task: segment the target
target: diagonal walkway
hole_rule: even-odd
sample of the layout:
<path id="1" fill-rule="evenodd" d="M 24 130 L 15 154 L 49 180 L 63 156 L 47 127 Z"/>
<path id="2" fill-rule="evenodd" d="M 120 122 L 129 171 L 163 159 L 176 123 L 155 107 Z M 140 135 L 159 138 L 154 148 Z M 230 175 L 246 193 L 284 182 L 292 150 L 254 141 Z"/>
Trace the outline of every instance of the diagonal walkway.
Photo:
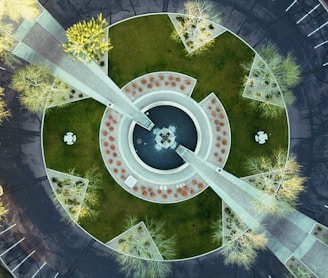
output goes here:
<path id="1" fill-rule="evenodd" d="M 17 56 L 33 64 L 47 67 L 54 76 L 58 77 L 71 86 L 95 99 L 101 103 L 112 108 L 120 113 L 129 117 L 136 121 L 140 125 L 150 130 L 152 129 L 153 124 L 147 116 L 138 109 L 120 89 L 102 70 L 96 63 L 92 62 L 88 64 L 80 61 L 72 61 L 63 51 L 60 45 L 66 41 L 66 35 L 65 31 L 51 15 L 43 8 L 41 15 L 32 23 L 24 21 L 18 28 L 14 36 L 19 42 L 17 46 L 12 52 Z"/>
<path id="2" fill-rule="evenodd" d="M 293 51 L 302 69 L 302 83 L 295 91 L 297 102 L 288 109 L 291 126 L 291 151 L 297 155 L 298 161 L 303 164 L 304 176 L 310 177 L 306 191 L 302 196 L 301 211 L 322 223 L 328 224 L 327 210 L 324 206 L 327 200 L 327 158 L 322 151 L 325 146 L 327 129 L 327 94 L 328 70 L 321 65 L 328 62 L 326 53 L 328 44 L 322 44 L 328 39 L 328 30 L 327 25 L 309 37 L 307 36 L 327 21 L 328 14 L 324 11 L 318 14 L 319 8 L 299 24 L 295 23 L 318 4 L 318 0 L 306 0 L 302 1 L 286 0 L 265 1 L 261 0 L 216 0 L 216 9 L 222 13 L 223 25 L 238 35 L 256 49 L 266 40 L 276 43 L 282 52 Z M 14 219 L 20 223 L 19 231 L 34 238 L 33 246 L 42 252 L 42 258 L 48 258 L 46 267 L 40 271 L 40 277 L 55 277 L 44 270 L 54 268 L 61 272 L 58 277 L 66 277 L 68 273 L 73 277 L 122 277 L 108 250 L 96 243 L 85 252 L 81 252 L 91 238 L 75 226 L 62 223 L 57 211 L 52 208 L 52 203 L 47 201 L 52 192 L 47 192 L 49 185 L 45 181 L 41 186 L 37 185 L 26 187 L 27 181 L 44 174 L 39 136 L 26 135 L 25 130 L 32 130 L 40 133 L 40 123 L 37 116 L 20 109 L 15 100 L 10 107 L 14 115 L 8 124 L 11 128 L 1 135 L 1 150 L 7 155 L 1 164 L 3 184 L 7 194 L 2 198 L 10 199 L 12 206 L 9 220 Z M 88 19 L 102 11 L 111 23 L 137 15 L 166 11 L 177 12 L 183 7 L 183 1 L 149 0 L 90 0 L 39 0 L 65 28 L 82 19 Z M 177 262 L 172 262 L 173 272 L 170 276 L 175 278 L 224 277 L 244 278 L 265 277 L 283 277 L 286 270 L 268 250 L 261 253 L 252 270 L 248 272 L 240 268 L 224 266 L 223 262 L 216 252 L 203 257 Z M 16 272 L 18 277 L 31 277 L 26 270 L 25 275 Z M 313 249 L 311 248 L 306 256 L 310 257 Z M 9 240 L 7 235 L 3 241 Z"/>
<path id="3" fill-rule="evenodd" d="M 316 274 L 320 277 L 324 277 L 328 272 L 328 267 L 325 260 L 328 256 L 328 246 L 320 242 L 310 234 L 313 226 L 316 224 L 316 221 L 297 211 L 283 217 L 279 218 L 271 216 L 266 218 L 266 214 L 255 212 L 252 205 L 256 200 L 261 200 L 266 197 L 266 194 L 243 181 L 222 169 L 199 157 L 191 151 L 180 145 L 177 149 L 177 153 L 199 173 L 199 174 L 211 187 L 246 224 L 250 229 L 264 232 L 269 239 L 268 247 L 279 259 L 282 263 L 286 263 L 290 256 L 294 256 L 301 261 Z"/>

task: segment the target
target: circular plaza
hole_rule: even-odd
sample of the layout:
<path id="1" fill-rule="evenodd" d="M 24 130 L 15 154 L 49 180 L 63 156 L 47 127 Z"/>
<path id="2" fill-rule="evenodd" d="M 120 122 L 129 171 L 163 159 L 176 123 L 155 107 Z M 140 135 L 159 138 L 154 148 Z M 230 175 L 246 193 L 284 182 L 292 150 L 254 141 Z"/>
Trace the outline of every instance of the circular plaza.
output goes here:
<path id="1" fill-rule="evenodd" d="M 44 127 L 45 158 L 49 172 L 58 171 L 69 173 L 72 168 L 79 174 L 95 167 L 102 175 L 99 189 L 95 190 L 102 201 L 93 205 L 92 210 L 97 212 L 97 217 L 79 217 L 79 206 L 75 207 L 67 203 L 64 208 L 75 213 L 73 217 L 90 234 L 112 248 L 120 248 L 112 242 L 124 234 L 126 221 L 132 217 L 145 222 L 149 219 L 166 222 L 165 233 L 167 237 L 177 237 L 177 254 L 170 259 L 183 259 L 204 254 L 220 247 L 220 243 L 212 243 L 213 223 L 226 217 L 226 205 L 209 185 L 209 181 L 202 171 L 203 167 L 192 165 L 176 150 L 183 148 L 192 152 L 196 157 L 214 170 L 223 169 L 241 177 L 248 175 L 242 164 L 250 156 L 270 154 L 280 146 L 287 147 L 288 125 L 284 110 L 280 118 L 268 121 L 264 118 L 259 117 L 256 110 L 249 109 L 248 99 L 241 97 L 240 91 L 243 86 L 243 63 L 251 63 L 255 53 L 237 37 L 222 29 L 216 45 L 203 56 L 187 57 L 183 51 L 183 47 L 172 40 L 165 39 L 170 33 L 172 24 L 166 15 L 139 17 L 110 27 L 109 35 L 116 45 L 108 56 L 112 69 L 108 75 L 121 89 L 106 108 L 90 98 L 74 102 L 65 108 L 65 114 L 55 108 L 46 115 Z M 68 131 L 75 133 L 77 140 L 72 146 L 56 144 L 54 135 Z M 130 32 L 124 29 L 130 27 L 138 24 L 142 37 L 130 37 L 131 41 L 120 45 L 120 33 Z M 265 130 L 270 136 L 266 143 L 261 145 L 253 139 L 258 130 Z M 153 125 L 151 130 L 139 123 L 140 115 L 146 116 Z M 148 47 L 145 51 L 134 56 L 133 42 Z M 159 57 L 169 64 L 158 67 L 150 67 Z M 161 33 L 153 33 L 148 30 L 149 25 L 161 27 Z M 75 197 L 74 202 L 83 204 L 83 197 Z M 57 194 L 59 184 L 52 184 Z M 59 196 L 60 201 L 67 202 L 65 196 Z M 54 134 L 54 126 L 60 126 Z M 126 101 L 127 106 L 119 104 Z M 231 45 L 235 46 L 231 52 Z"/>
<path id="2" fill-rule="evenodd" d="M 240 267 L 226 267 L 219 250 L 220 244 L 212 244 L 213 222 L 222 220 L 226 233 L 232 213 L 197 171 L 176 153 L 179 145 L 185 146 L 201 159 L 240 178 L 254 179 L 242 166 L 248 156 L 267 156 L 280 147 L 298 155 L 309 177 L 307 193 L 302 194 L 300 211 L 325 224 L 322 200 L 324 190 L 316 190 L 321 186 L 324 168 L 317 160 L 320 155 L 308 146 L 309 132 L 319 141 L 325 136 L 320 128 L 320 103 L 325 103 L 322 93 L 327 76 L 321 67 L 324 63 L 324 25 L 308 23 L 310 13 L 323 10 L 317 3 L 296 1 L 289 3 L 258 3 L 250 10 L 245 3 L 226 3 L 215 3 L 223 12 L 223 26 L 231 30 L 220 35 L 212 48 L 201 57 L 183 57 L 182 46 L 170 42 L 167 20 L 160 20 L 158 26 L 153 16 L 133 18 L 132 26 L 139 29 L 138 35 L 129 30 L 129 19 L 112 25 L 108 33 L 115 47 L 109 55 L 109 76 L 122 90 L 127 98 L 155 124 L 152 130 L 147 130 L 136 123 L 129 115 L 104 106 L 78 92 L 80 100 L 64 108 L 53 108 L 47 112 L 40 128 L 38 116 L 17 109 L 16 102 L 12 108 L 15 114 L 12 127 L 4 126 L 8 148 L 3 153 L 9 166 L 4 168 L 3 186 L 4 190 L 3 200 L 8 203 L 9 214 L 1 233 L 1 261 L 16 277 L 64 277 L 68 275 L 82 277 L 124 276 L 117 261 L 111 259 L 122 246 L 114 245 L 129 234 L 124 223 L 131 216 L 146 223 L 146 219 L 165 220 L 165 236 L 175 235 L 177 252 L 170 262 L 164 258 L 176 277 L 190 277 L 217 276 L 219 272 L 225 277 L 261 275 L 270 276 L 287 272 L 293 257 L 281 264 L 270 251 L 263 251 L 250 271 Z M 244 75 L 241 65 L 252 61 L 255 52 L 245 44 L 239 44 L 235 33 L 256 50 L 263 41 L 272 39 L 269 34 L 274 33 L 277 26 L 283 27 L 278 33 L 290 31 L 289 39 L 301 47 L 294 50 L 304 73 L 302 84 L 298 87 L 297 103 L 287 107 L 286 114 L 277 120 L 261 119 L 240 96 Z M 74 206 L 61 203 L 60 209 L 53 207 L 53 196 L 78 184 L 79 187 L 70 203 L 82 202 L 88 183 L 83 174 L 94 168 L 101 174 L 100 185 L 97 189 L 98 199 L 94 208 L 98 212 L 95 218 L 80 218 Z M 284 53 L 295 48 L 276 35 L 275 40 Z M 120 13 L 110 12 L 114 22 L 131 15 L 124 7 Z M 163 10 L 177 11 L 182 2 L 163 4 Z M 14 146 L 21 151 L 24 163 L 10 162 L 19 155 Z M 75 223 L 61 221 L 66 212 Z M 153 2 L 147 11 L 162 11 Z M 150 25 L 154 31 L 151 36 L 145 37 Z M 306 236 L 314 238 L 320 227 Z M 54 10 L 60 9 L 49 2 L 45 4 Z M 18 140 L 16 130 L 19 126 L 22 140 Z M 61 24 L 69 25 L 71 18 L 67 22 L 62 18 Z M 66 189 L 64 181 L 73 181 Z M 41 144 L 44 158 L 39 158 Z M 312 90 L 321 94 L 305 94 Z M 139 223 L 135 231 L 144 229 Z M 304 52 L 311 56 L 304 61 Z M 18 171 L 24 173 L 21 177 L 14 174 Z M 302 36 L 310 38 L 303 44 Z M 282 230 L 289 228 L 282 223 Z M 90 261 L 94 262 L 93 267 L 88 266 Z M 285 21 L 285 14 L 291 15 Z M 158 261 L 164 259 L 158 254 Z M 309 113 L 307 118 L 301 113 Z"/>
<path id="3" fill-rule="evenodd" d="M 136 106 L 148 116 L 156 124 L 151 131 L 139 126 L 130 118 L 114 112 L 112 109 L 107 109 L 104 114 L 101 125 L 100 140 L 101 151 L 105 165 L 111 174 L 122 187 L 136 196 L 149 201 L 164 203 L 171 203 L 183 201 L 196 195 L 206 189 L 205 183 L 199 176 L 196 170 L 184 162 L 182 158 L 175 151 L 180 144 L 193 151 L 203 159 L 216 159 L 215 163 L 222 168 L 227 160 L 231 141 L 231 134 L 227 115 L 219 99 L 213 94 L 199 104 L 191 98 L 192 91 L 196 83 L 195 79 L 180 73 L 170 72 L 157 72 L 144 75 L 132 81 L 122 88 L 124 92 L 129 92 Z M 222 144 L 217 145 L 216 141 Z"/>

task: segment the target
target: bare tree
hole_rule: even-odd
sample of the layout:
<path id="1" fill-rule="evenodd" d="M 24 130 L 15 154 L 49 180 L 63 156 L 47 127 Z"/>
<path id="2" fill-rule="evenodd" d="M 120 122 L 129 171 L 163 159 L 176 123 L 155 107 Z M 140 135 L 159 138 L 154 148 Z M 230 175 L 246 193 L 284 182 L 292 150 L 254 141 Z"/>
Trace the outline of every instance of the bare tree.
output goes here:
<path id="1" fill-rule="evenodd" d="M 244 222 L 228 207 L 225 207 L 224 211 L 225 215 L 224 228 L 221 218 L 212 223 L 213 234 L 212 235 L 212 240 L 214 243 L 223 244 L 221 248 L 221 254 L 225 257 L 224 264 L 237 264 L 238 266 L 242 266 L 248 269 L 250 268 L 256 259 L 257 255 L 257 251 L 265 249 L 267 241 L 265 234 L 258 234 L 248 228 Z"/>
<path id="2" fill-rule="evenodd" d="M 13 76 L 11 84 L 11 88 L 19 92 L 20 94 L 19 98 L 21 103 L 24 107 L 30 111 L 35 112 L 43 111 L 46 105 L 48 98 L 57 99 L 64 101 L 65 99 L 69 97 L 70 92 L 70 88 L 63 82 L 59 79 L 52 77 L 45 68 L 40 67 L 32 65 L 29 65 L 17 71 Z"/>
<path id="3" fill-rule="evenodd" d="M 258 110 L 261 116 L 272 118 L 276 118 L 283 114 L 284 110 L 283 100 L 286 104 L 291 104 L 296 100 L 291 90 L 291 88 L 297 85 L 300 80 L 300 67 L 291 53 L 289 53 L 284 57 L 280 55 L 276 46 L 270 43 L 267 43 L 260 48 L 253 61 L 243 66 L 245 71 L 243 95 L 248 95 L 251 106 Z"/>
<path id="4" fill-rule="evenodd" d="M 165 261 L 147 260 L 142 259 L 127 255 L 121 254 L 117 254 L 115 258 L 121 267 L 120 270 L 124 275 L 125 277 L 138 278 L 142 277 L 157 278 L 164 278 L 168 276 L 171 272 L 171 265 Z"/>
<path id="5" fill-rule="evenodd" d="M 7 211 L 6 207 L 2 202 L 1 200 L 0 203 L 0 221 L 3 221 L 4 220 L 7 213 Z"/>
<path id="6" fill-rule="evenodd" d="M 295 58 L 293 57 L 292 53 L 288 53 L 286 57 L 280 56 L 278 49 L 275 45 L 271 43 L 267 43 L 262 46 L 258 51 L 260 55 L 264 60 L 273 74 L 277 81 L 283 93 L 298 84 L 300 80 L 300 66 L 296 62 Z"/>
<path id="7" fill-rule="evenodd" d="M 155 243 L 161 254 L 165 259 L 170 259 L 175 257 L 175 240 L 173 236 L 168 238 L 167 239 L 164 232 L 165 230 L 165 222 L 154 221 L 154 220 L 146 218 L 146 226 Z"/>
<path id="8" fill-rule="evenodd" d="M 276 119 L 282 117 L 286 112 L 285 108 L 273 104 L 268 101 L 263 102 L 251 99 L 248 99 L 250 107 L 258 112 L 260 116 L 265 118 L 272 119 Z"/>
<path id="9" fill-rule="evenodd" d="M 161 222 L 155 221 L 146 217 L 145 222 L 148 231 L 160 253 L 165 259 L 169 259 L 174 258 L 175 254 L 175 241 L 174 237 L 167 238 L 164 233 L 165 229 L 165 222 Z M 128 241 L 129 242 L 125 241 L 124 244 L 128 244 L 125 249 L 126 253 L 130 255 L 134 255 L 139 254 L 141 258 L 151 259 L 155 258 L 152 252 L 155 251 L 151 248 L 147 248 L 151 245 L 145 244 L 144 240 L 138 240 L 138 233 L 134 234 L 132 233 Z M 137 217 L 129 217 L 126 222 L 125 229 L 127 230 L 131 228 L 137 224 Z M 130 253 L 131 246 L 138 253 Z"/>
<path id="10" fill-rule="evenodd" d="M 0 87 L 0 125 L 4 120 L 8 120 L 8 119 L 11 115 L 11 113 L 9 109 L 7 109 L 7 106 L 3 98 L 4 96 L 4 88 Z"/>
<path id="11" fill-rule="evenodd" d="M 13 26 L 12 24 L 4 23 L 0 23 L 0 60 L 7 66 L 12 69 L 16 66 L 20 64 L 20 60 L 14 55 L 11 52 L 15 46 L 17 42 L 16 41 L 12 35 L 13 33 Z"/>
<path id="12" fill-rule="evenodd" d="M 14 46 L 16 43 L 16 41 L 13 36 L 14 29 L 12 24 L 6 23 L 0 23 L 0 53 L 1 53 L 5 50 L 11 50 Z"/>
<path id="13" fill-rule="evenodd" d="M 249 230 L 245 231 L 239 230 L 236 235 L 236 239 L 233 240 L 224 245 L 221 250 L 221 254 L 225 257 L 224 264 L 237 264 L 238 266 L 242 266 L 246 269 L 250 269 L 250 268 L 255 261 L 257 256 L 257 250 L 264 250 L 266 247 L 267 239 L 265 234 L 258 234 L 253 231 Z"/>
<path id="14" fill-rule="evenodd" d="M 171 271 L 171 266 L 162 259 L 158 260 L 158 252 L 159 251 L 162 257 L 166 258 L 174 256 L 174 242 L 173 237 L 167 239 L 164 235 L 164 222 L 156 222 L 147 218 L 145 220 L 145 224 L 150 235 L 158 250 L 156 250 L 149 240 L 149 235 L 147 238 L 143 232 L 143 226 L 136 227 L 138 220 L 136 217 L 128 217 L 125 223 L 125 229 L 130 231 L 118 239 L 118 251 L 123 252 L 116 255 L 116 260 L 121 267 L 121 272 L 124 273 L 125 277 L 133 277 L 137 278 L 142 277 L 158 277 L 165 278 Z"/>
<path id="15" fill-rule="evenodd" d="M 101 175 L 97 168 L 92 168 L 86 173 L 84 178 L 88 180 L 89 181 L 88 186 L 81 204 L 81 208 L 78 220 L 80 221 L 85 218 L 94 219 L 98 216 L 97 205 L 99 205 L 99 191 L 101 179 Z"/>
<path id="16" fill-rule="evenodd" d="M 187 56 L 197 55 L 202 53 L 207 50 L 214 45 L 214 40 L 210 39 L 212 31 L 215 27 L 211 22 L 221 23 L 221 15 L 216 10 L 213 3 L 209 1 L 205 0 L 197 0 L 195 1 L 187 1 L 184 5 L 184 9 L 181 14 L 176 16 L 176 27 L 171 36 L 172 39 L 178 42 L 180 41 L 180 38 L 184 38 L 185 44 L 188 50 Z"/>
<path id="17" fill-rule="evenodd" d="M 298 196 L 304 189 L 304 185 L 306 178 L 300 176 L 301 166 L 296 161 L 294 157 L 290 157 L 287 161 L 287 152 L 281 149 L 279 149 L 273 153 L 272 157 L 261 156 L 248 158 L 246 161 L 245 168 L 253 174 L 257 174 L 253 177 L 255 185 L 265 193 L 262 198 L 256 201 L 254 207 L 258 211 L 265 211 L 270 214 L 284 215 L 286 213 L 293 210 L 297 204 Z"/>
<path id="18" fill-rule="evenodd" d="M 272 215 L 283 216 L 288 214 L 294 210 L 294 207 L 289 203 L 281 199 L 275 195 L 273 194 L 265 193 L 260 195 L 258 199 L 257 199 L 252 203 L 254 211 L 260 213 L 266 213 Z"/>
<path id="19" fill-rule="evenodd" d="M 40 12 L 40 11 L 37 6 L 38 2 L 37 0 L 1 0 L 0 5 L 0 20 L 7 18 L 16 22 L 19 22 L 21 19 L 30 20 L 38 16 Z"/>
<path id="20" fill-rule="evenodd" d="M 16 68 L 21 65 L 21 60 L 11 52 L 6 50 L 1 51 L 3 52 L 0 51 L 0 59 L 3 63 L 6 66 L 11 70 L 13 71 Z"/>
<path id="21" fill-rule="evenodd" d="M 193 21 L 193 23 L 200 24 L 199 28 L 203 23 L 198 20 L 205 19 L 218 23 L 222 22 L 221 21 L 221 14 L 217 12 L 213 3 L 209 1 L 205 0 L 195 0 L 193 1 L 189 1 L 185 2 L 184 6 L 185 8 L 184 12 L 189 18 L 187 19 Z"/>

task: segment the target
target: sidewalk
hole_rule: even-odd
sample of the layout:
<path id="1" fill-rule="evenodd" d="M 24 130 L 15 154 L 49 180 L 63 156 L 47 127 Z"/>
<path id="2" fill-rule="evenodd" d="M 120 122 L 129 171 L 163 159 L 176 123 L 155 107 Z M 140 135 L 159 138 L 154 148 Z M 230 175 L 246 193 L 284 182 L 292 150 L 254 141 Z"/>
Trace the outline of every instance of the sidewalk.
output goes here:
<path id="1" fill-rule="evenodd" d="M 297 211 L 285 216 L 279 218 L 254 211 L 252 205 L 256 199 L 260 200 L 265 197 L 265 193 L 246 183 L 222 169 L 200 158 L 190 151 L 179 145 L 177 150 L 178 154 L 196 170 L 200 175 L 211 187 L 244 222 L 251 229 L 257 231 L 264 232 L 269 239 L 268 247 L 284 265 L 289 257 L 293 255 L 320 277 L 324 277 L 328 272 L 328 266 L 326 260 L 328 257 L 328 246 L 323 244 L 311 235 L 311 231 L 316 222 L 305 215 Z"/>

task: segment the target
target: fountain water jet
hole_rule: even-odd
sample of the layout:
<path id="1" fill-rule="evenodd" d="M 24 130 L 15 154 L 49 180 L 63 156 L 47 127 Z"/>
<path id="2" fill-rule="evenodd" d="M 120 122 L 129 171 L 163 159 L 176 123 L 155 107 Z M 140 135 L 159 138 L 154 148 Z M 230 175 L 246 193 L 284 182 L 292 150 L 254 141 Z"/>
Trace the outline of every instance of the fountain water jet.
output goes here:
<path id="1" fill-rule="evenodd" d="M 160 150 L 161 149 L 175 148 L 177 144 L 175 140 L 176 138 L 174 131 L 175 133 L 175 128 L 170 126 L 170 127 L 167 128 L 165 127 L 161 129 L 156 129 L 155 131 L 155 135 L 156 149 Z"/>

